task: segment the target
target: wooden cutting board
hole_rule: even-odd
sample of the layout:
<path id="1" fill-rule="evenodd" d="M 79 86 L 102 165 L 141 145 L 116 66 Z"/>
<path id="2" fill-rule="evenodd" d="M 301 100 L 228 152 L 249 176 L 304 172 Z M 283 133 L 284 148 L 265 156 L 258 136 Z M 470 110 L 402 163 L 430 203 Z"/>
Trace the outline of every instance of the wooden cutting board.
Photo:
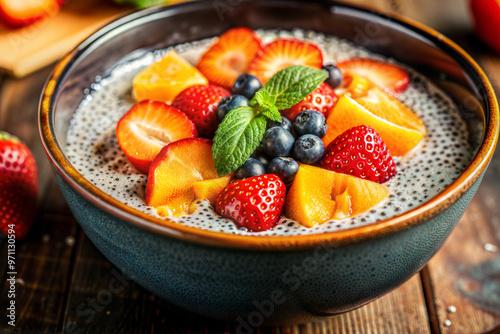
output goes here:
<path id="1" fill-rule="evenodd" d="M 4 71 L 11 75 L 18 77 L 24 76 L 56 61 L 99 28 L 115 18 L 131 11 L 131 7 L 115 5 L 111 1 L 95 0 L 70 0 L 56 16 L 42 20 L 24 28 L 18 29 L 10 29 L 0 24 L 0 70 Z"/>

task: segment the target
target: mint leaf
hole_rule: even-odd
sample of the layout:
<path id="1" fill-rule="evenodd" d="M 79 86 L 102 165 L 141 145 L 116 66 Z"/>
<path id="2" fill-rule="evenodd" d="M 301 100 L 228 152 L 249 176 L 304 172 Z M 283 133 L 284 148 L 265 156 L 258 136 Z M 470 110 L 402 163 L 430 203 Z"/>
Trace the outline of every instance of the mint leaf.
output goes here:
<path id="1" fill-rule="evenodd" d="M 266 119 L 264 114 L 251 107 L 238 107 L 227 114 L 218 128 L 215 135 L 212 151 L 215 167 L 219 176 L 223 176 L 229 174 L 243 164 L 260 143 L 266 128 Z"/>
<path id="2" fill-rule="evenodd" d="M 268 93 L 264 90 L 259 90 L 252 99 L 250 103 L 252 105 L 258 104 L 262 113 L 268 118 L 274 121 L 282 123 L 281 115 L 278 109 L 275 104 L 275 98 Z"/>
<path id="3" fill-rule="evenodd" d="M 276 73 L 259 91 L 264 91 L 275 99 L 275 105 L 278 110 L 288 109 L 303 99 L 310 93 L 322 82 L 329 76 L 325 70 L 319 70 L 314 68 L 300 65 L 295 65 L 286 68 Z"/>

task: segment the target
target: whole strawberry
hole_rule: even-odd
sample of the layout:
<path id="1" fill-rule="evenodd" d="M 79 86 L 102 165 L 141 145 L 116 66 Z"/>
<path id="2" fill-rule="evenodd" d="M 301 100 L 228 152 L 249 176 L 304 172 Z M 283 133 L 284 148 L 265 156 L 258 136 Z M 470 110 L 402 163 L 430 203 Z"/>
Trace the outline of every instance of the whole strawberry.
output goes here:
<path id="1" fill-rule="evenodd" d="M 187 88 L 177 95 L 177 96 L 172 103 L 172 106 L 177 108 L 184 112 L 195 124 L 199 135 L 203 137 L 211 139 L 214 135 L 219 122 L 216 113 L 217 106 L 221 100 L 232 94 L 226 89 L 216 85 L 195 85 Z"/>
<path id="2" fill-rule="evenodd" d="M 315 90 L 308 95 L 302 100 L 290 108 L 285 111 L 286 116 L 293 122 L 297 115 L 301 112 L 305 110 L 315 110 L 321 112 L 326 118 L 335 104 L 338 98 L 333 89 L 329 85 L 322 81 Z"/>
<path id="3" fill-rule="evenodd" d="M 279 177 L 273 174 L 266 174 L 235 181 L 224 188 L 219 195 L 216 201 L 216 212 L 225 217 L 233 219 L 239 226 L 244 227 L 252 231 L 265 231 L 270 229 L 277 225 L 281 215 L 285 200 L 286 190 L 285 184 L 281 181 Z"/>
<path id="4" fill-rule="evenodd" d="M 360 125 L 349 129 L 337 137 L 327 147 L 321 162 L 322 167 L 333 171 L 350 175 L 380 183 L 384 183 L 396 175 L 396 167 L 392 157 L 381 137 L 373 128 L 365 125 Z"/>
<path id="5" fill-rule="evenodd" d="M 9 229 L 14 229 L 16 239 L 21 239 L 28 233 L 36 214 L 36 205 L 38 193 L 38 174 L 35 160 L 28 148 L 15 137 L 7 133 L 0 131 L 0 233 L 7 234 Z"/>

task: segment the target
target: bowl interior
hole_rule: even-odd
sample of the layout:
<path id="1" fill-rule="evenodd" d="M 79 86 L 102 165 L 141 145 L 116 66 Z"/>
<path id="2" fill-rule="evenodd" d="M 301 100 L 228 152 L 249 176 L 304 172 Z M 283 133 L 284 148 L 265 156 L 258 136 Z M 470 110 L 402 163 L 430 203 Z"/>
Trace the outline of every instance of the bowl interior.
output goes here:
<path id="1" fill-rule="evenodd" d="M 41 118 L 42 135 L 44 139 L 44 122 L 48 122 L 55 144 L 49 147 L 49 156 L 55 150 L 61 151 L 63 161 L 66 142 L 66 134 L 73 114 L 85 96 L 87 89 L 96 81 L 96 77 L 105 77 L 119 64 L 141 56 L 150 51 L 218 35 L 229 28 L 237 26 L 247 26 L 254 29 L 267 28 L 290 30 L 297 27 L 306 30 L 311 30 L 340 37 L 373 51 L 393 58 L 412 67 L 429 78 L 452 98 L 460 109 L 469 126 L 470 142 L 474 155 L 483 145 L 494 103 L 491 91 L 471 59 L 465 54 L 455 48 L 442 36 L 419 26 L 374 12 L 345 5 L 319 1 L 239 1 L 234 5 L 216 2 L 195 2 L 166 8 L 153 8 L 133 13 L 110 24 L 92 36 L 64 59 L 55 69 L 54 80 L 48 83 L 45 97 L 42 103 L 49 111 L 47 119 Z"/>

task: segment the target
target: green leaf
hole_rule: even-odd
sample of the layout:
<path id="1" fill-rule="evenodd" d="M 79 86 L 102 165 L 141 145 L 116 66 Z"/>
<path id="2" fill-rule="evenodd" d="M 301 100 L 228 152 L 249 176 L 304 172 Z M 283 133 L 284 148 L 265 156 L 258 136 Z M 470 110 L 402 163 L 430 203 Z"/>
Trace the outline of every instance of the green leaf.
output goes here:
<path id="1" fill-rule="evenodd" d="M 274 121 L 282 123 L 281 115 L 278 109 L 275 104 L 275 98 L 267 93 L 265 90 L 258 90 L 255 95 L 250 104 L 256 106 L 254 105 L 258 104 L 262 113 L 268 118 Z"/>
<path id="2" fill-rule="evenodd" d="M 278 110 L 288 109 L 303 99 L 310 93 L 322 82 L 328 77 L 328 73 L 326 71 L 300 65 L 295 65 L 286 68 L 276 73 L 259 91 L 264 91 L 270 96 L 275 98 L 275 105 Z"/>
<path id="3" fill-rule="evenodd" d="M 223 176 L 229 174 L 243 164 L 260 143 L 266 128 L 266 120 L 264 114 L 251 107 L 238 107 L 227 114 L 217 129 L 214 139 L 212 150 L 215 167 L 219 176 Z"/>

